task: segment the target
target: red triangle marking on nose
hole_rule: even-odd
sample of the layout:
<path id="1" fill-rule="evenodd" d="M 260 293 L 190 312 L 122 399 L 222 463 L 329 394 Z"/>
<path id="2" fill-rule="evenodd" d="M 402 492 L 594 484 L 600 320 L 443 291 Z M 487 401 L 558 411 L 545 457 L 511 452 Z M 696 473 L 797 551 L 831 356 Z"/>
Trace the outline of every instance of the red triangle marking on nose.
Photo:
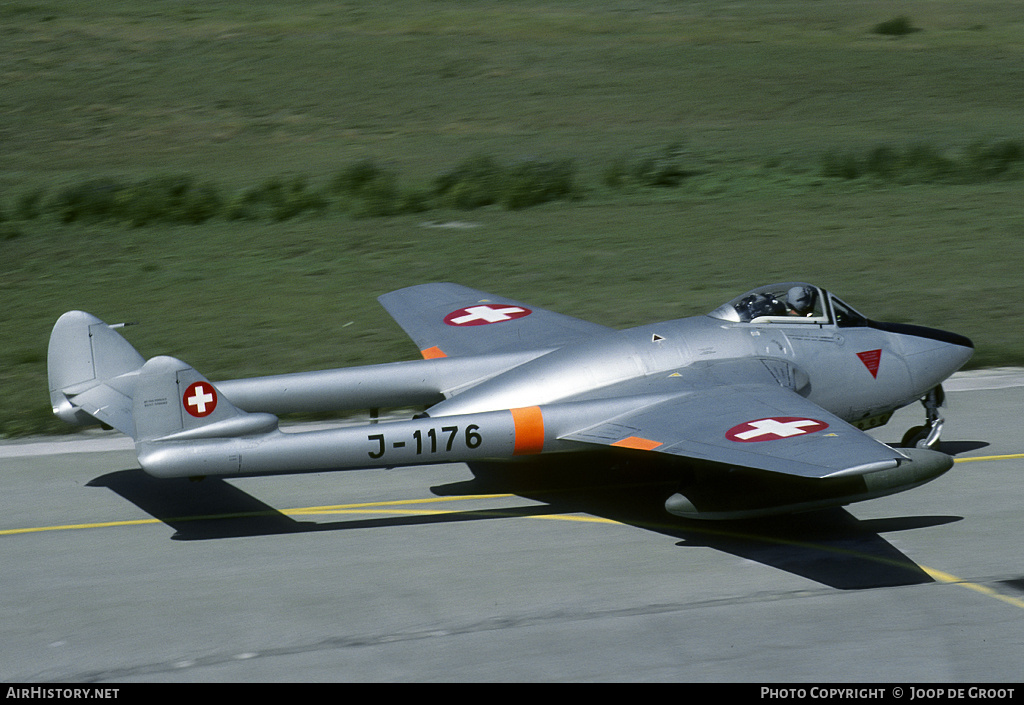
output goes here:
<path id="1" fill-rule="evenodd" d="M 882 351 L 881 349 L 867 351 L 858 353 L 857 355 L 874 378 L 877 378 L 877 374 L 879 368 Z"/>

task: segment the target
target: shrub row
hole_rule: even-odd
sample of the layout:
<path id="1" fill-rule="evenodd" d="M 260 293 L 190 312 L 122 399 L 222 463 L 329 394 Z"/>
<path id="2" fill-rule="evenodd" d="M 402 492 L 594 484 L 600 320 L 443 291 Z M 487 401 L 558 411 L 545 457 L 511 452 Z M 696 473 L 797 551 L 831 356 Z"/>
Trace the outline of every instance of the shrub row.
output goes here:
<path id="1" fill-rule="evenodd" d="M 16 196 L 9 204 L 0 198 L 0 221 L 25 221 L 51 216 L 62 223 L 113 221 L 139 226 L 155 223 L 198 224 L 217 217 L 229 220 L 285 220 L 306 214 L 319 215 L 332 210 L 363 218 L 422 212 L 437 208 L 474 209 L 493 205 L 514 211 L 552 201 L 582 198 L 574 163 L 567 160 L 523 160 L 505 165 L 489 156 L 474 156 L 416 189 L 403 187 L 394 171 L 369 159 L 340 168 L 324 184 L 314 187 L 306 176 L 277 176 L 237 192 L 226 191 L 222 186 L 182 174 L 129 181 L 107 178 L 90 179 L 52 191 L 33 189 Z M 862 154 L 849 151 L 830 151 L 821 156 L 819 172 L 822 177 L 849 180 L 866 178 L 895 183 L 973 183 L 1024 178 L 1024 142 L 1006 140 L 976 143 L 956 153 L 922 143 L 904 148 L 878 146 Z M 604 186 L 613 189 L 676 187 L 700 172 L 694 169 L 695 161 L 684 146 L 678 143 L 613 159 L 600 173 Z M 0 240 L 20 237 L 20 230 L 8 223 L 0 231 Z"/>
<path id="2" fill-rule="evenodd" d="M 455 168 L 441 175 L 434 180 L 432 191 L 439 205 L 452 208 L 471 209 L 497 204 L 509 210 L 521 209 L 560 199 L 572 199 L 578 195 L 575 183 L 575 169 L 571 161 L 556 161 L 524 160 L 505 167 L 489 157 L 479 156 L 470 159 Z"/>
<path id="3" fill-rule="evenodd" d="M 885 145 L 875 147 L 862 154 L 846 151 L 832 151 L 822 155 L 820 175 L 828 178 L 849 179 L 872 178 L 893 183 L 979 183 L 998 180 L 1015 180 L 1024 177 L 1024 142 L 1005 140 L 992 142 L 976 142 L 960 152 L 943 150 L 929 144 L 916 144 L 900 149 Z"/>
<path id="4" fill-rule="evenodd" d="M 308 213 L 320 214 L 332 208 L 359 217 L 375 217 L 419 212 L 441 207 L 471 209 L 496 204 L 507 209 L 520 209 L 555 200 L 577 197 L 575 169 L 571 161 L 524 160 L 505 166 L 488 157 L 475 157 L 436 178 L 426 187 L 415 189 L 401 188 L 397 173 L 372 161 L 363 161 L 341 168 L 322 187 L 313 187 L 306 176 L 275 177 L 239 192 L 228 193 L 216 183 L 200 182 L 190 176 L 178 175 L 130 181 L 109 178 L 91 179 L 47 193 L 45 189 L 36 189 L 18 196 L 9 210 L 0 206 L 0 220 L 33 220 L 50 215 L 62 223 L 116 221 L 136 226 L 159 223 L 197 224 L 218 216 L 230 220 L 284 220 Z"/>

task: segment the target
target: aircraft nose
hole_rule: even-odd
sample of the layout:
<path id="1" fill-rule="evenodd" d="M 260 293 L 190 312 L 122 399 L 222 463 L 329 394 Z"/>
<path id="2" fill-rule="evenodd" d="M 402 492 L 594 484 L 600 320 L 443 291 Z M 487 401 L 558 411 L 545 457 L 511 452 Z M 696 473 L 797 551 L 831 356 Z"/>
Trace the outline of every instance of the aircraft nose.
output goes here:
<path id="1" fill-rule="evenodd" d="M 969 360 L 974 350 L 974 344 L 970 339 L 957 333 L 914 325 L 871 321 L 871 326 L 884 331 L 898 335 L 898 348 L 908 366 L 915 391 L 921 394 L 940 384 Z"/>
<path id="2" fill-rule="evenodd" d="M 973 356 L 974 346 L 970 339 L 954 333 L 934 329 L 906 326 L 906 330 L 897 331 L 904 335 L 903 342 L 906 361 L 916 386 L 926 390 L 938 385 L 964 365 Z"/>

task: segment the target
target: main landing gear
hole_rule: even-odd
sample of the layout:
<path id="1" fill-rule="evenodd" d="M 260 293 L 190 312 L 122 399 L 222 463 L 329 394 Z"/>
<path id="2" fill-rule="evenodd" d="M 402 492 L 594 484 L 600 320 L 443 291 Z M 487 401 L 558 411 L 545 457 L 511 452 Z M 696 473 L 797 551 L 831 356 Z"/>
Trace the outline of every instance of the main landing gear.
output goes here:
<path id="1" fill-rule="evenodd" d="M 926 425 L 916 426 L 909 429 L 904 436 L 901 442 L 901 447 L 912 448 L 933 448 L 938 441 L 945 420 L 938 411 L 945 401 L 945 394 L 941 385 L 932 389 L 921 400 L 926 412 Z"/>

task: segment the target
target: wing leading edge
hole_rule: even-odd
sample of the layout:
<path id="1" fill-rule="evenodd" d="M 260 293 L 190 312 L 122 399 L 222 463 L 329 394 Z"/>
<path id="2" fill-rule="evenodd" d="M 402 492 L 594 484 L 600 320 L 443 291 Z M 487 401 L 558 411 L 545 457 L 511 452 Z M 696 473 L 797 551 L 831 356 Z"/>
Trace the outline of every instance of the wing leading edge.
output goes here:
<path id="1" fill-rule="evenodd" d="M 894 468 L 909 457 L 880 442 L 796 393 L 782 387 L 763 384 L 736 384 L 695 391 L 621 415 L 562 437 L 566 440 L 659 453 L 810 478 L 822 478 L 864 474 Z"/>

